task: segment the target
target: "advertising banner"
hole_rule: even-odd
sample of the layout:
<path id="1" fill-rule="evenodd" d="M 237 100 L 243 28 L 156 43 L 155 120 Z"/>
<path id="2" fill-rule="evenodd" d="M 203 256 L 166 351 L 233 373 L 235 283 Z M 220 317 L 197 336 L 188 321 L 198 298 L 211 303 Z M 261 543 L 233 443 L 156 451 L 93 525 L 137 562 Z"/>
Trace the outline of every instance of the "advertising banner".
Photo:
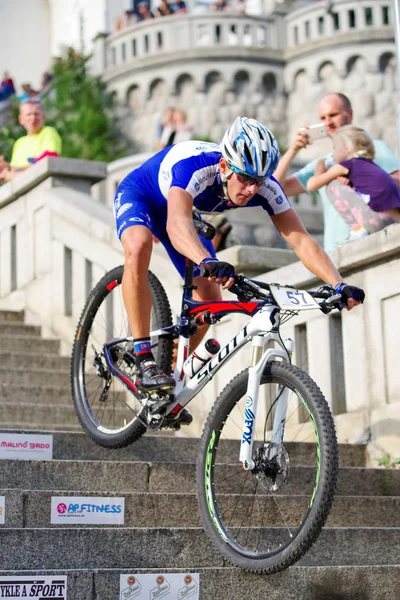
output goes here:
<path id="1" fill-rule="evenodd" d="M 120 600 L 129 600 L 133 599 L 138 600 L 158 600 L 162 598 L 165 600 L 183 600 L 189 598 L 192 600 L 199 600 L 199 574 L 189 573 L 140 574 L 126 574 L 120 575 Z"/>
<path id="2" fill-rule="evenodd" d="M 93 524 L 124 525 L 124 519 L 125 499 L 122 497 L 86 497 L 64 496 L 56 496 L 51 498 L 51 524 L 60 524 L 64 525 L 75 524 Z"/>
<path id="3" fill-rule="evenodd" d="M 17 460 L 51 460 L 53 457 L 53 435 L 49 434 L 4 433 L 0 433 L 0 459 Z"/>
<path id="4" fill-rule="evenodd" d="M 63 600 L 67 600 L 67 576 L 53 575 L 55 576 L 0 576 L 0 598 L 35 598 L 39 600 L 50 599 Z"/>

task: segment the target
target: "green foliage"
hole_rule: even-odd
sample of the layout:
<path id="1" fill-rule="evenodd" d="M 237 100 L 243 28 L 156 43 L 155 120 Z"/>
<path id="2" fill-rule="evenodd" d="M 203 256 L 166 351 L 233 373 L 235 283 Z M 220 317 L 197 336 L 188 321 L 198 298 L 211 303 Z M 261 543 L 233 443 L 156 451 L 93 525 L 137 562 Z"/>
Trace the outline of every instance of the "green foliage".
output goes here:
<path id="1" fill-rule="evenodd" d="M 127 154 L 128 145 L 117 126 L 116 119 L 113 115 L 114 102 L 112 93 L 106 91 L 106 87 L 99 77 L 94 77 L 89 74 L 88 67 L 89 56 L 84 56 L 77 53 L 71 48 L 67 48 L 61 57 L 55 59 L 53 67 L 53 79 L 51 83 L 51 88 L 44 101 L 46 112 L 46 124 L 54 126 L 60 134 L 63 142 L 63 156 L 92 160 L 111 161 Z"/>
<path id="2" fill-rule="evenodd" d="M 19 103 L 16 99 L 11 99 L 8 111 L 9 115 L 6 123 L 0 127 L 0 155 L 3 155 L 8 163 L 11 159 L 12 150 L 15 140 L 17 139 L 26 133 L 23 127 L 18 123 Z"/>
<path id="3" fill-rule="evenodd" d="M 133 151 L 119 129 L 113 112 L 114 106 L 113 94 L 106 91 L 106 87 L 100 78 L 91 76 L 87 69 L 90 57 L 78 54 L 71 48 L 67 48 L 61 57 L 55 59 L 53 66 L 53 79 L 43 101 L 46 113 L 46 124 L 55 127 L 61 136 L 63 145 L 62 153 L 64 157 L 110 162 Z M 0 152 L 9 162 L 14 141 L 27 133 L 18 122 L 19 103 L 15 99 L 10 106 L 10 116 L 6 124 L 0 128 Z"/>

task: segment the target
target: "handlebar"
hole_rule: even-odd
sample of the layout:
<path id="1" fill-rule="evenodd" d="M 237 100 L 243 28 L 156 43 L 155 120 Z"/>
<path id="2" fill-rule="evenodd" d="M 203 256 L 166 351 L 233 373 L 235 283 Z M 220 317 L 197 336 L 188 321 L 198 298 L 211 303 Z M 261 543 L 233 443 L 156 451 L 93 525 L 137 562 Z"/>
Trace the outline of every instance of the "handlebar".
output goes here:
<path id="1" fill-rule="evenodd" d="M 275 303 L 270 290 L 270 284 L 262 282 L 249 279 L 242 275 L 234 275 L 234 283 L 228 290 L 237 296 L 240 301 L 247 302 L 256 299 L 264 300 Z M 319 304 L 320 310 L 326 314 L 335 309 L 341 310 L 344 306 L 342 301 L 341 294 L 337 293 L 330 285 L 324 284 L 316 291 L 307 292 L 316 299 L 323 299 Z M 197 233 L 209 240 L 213 239 L 216 232 L 215 227 L 210 223 L 202 219 L 199 213 L 193 211 L 193 224 Z M 284 287 L 294 287 L 288 285 Z M 278 284 L 271 284 L 272 285 L 280 285 Z"/>
<path id="2" fill-rule="evenodd" d="M 236 295 L 240 301 L 248 302 L 255 299 L 266 300 L 270 302 L 275 302 L 270 290 L 272 285 L 279 285 L 277 284 L 270 284 L 263 282 L 249 279 L 242 275 L 234 275 L 235 282 L 228 290 Z M 323 301 L 318 303 L 321 311 L 326 314 L 335 308 L 339 310 L 343 309 L 343 304 L 341 294 L 337 293 L 331 285 L 324 284 L 316 291 L 307 292 L 315 299 L 322 299 Z M 292 286 L 284 286 L 287 287 L 294 287 Z"/>

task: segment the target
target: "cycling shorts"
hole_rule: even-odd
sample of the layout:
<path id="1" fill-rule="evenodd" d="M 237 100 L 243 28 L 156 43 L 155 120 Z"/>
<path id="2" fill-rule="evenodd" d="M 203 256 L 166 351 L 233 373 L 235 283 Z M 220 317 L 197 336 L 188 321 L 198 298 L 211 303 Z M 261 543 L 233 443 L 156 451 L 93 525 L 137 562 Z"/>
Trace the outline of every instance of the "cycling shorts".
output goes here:
<path id="1" fill-rule="evenodd" d="M 166 230 L 167 216 L 167 206 L 154 206 L 154 209 L 145 199 L 138 197 L 135 198 L 131 187 L 129 197 L 125 193 L 126 201 L 122 202 L 118 192 L 114 203 L 114 209 L 118 239 L 120 239 L 124 231 L 130 227 L 139 225 L 147 227 L 152 233 L 162 243 L 175 267 L 183 279 L 185 272 L 186 257 L 179 253 L 172 244 Z M 216 257 L 212 242 L 199 235 L 199 239 L 211 257 Z M 197 264 L 194 269 L 194 277 L 198 276 L 201 273 Z"/>

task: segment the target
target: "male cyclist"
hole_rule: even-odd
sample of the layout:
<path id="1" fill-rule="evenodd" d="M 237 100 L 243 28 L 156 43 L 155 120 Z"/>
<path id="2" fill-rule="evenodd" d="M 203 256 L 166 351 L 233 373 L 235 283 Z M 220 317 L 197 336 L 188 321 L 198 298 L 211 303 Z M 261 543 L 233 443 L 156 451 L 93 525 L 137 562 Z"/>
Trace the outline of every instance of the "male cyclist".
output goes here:
<path id="1" fill-rule="evenodd" d="M 254 119 L 238 117 L 224 135 L 221 145 L 197 141 L 182 142 L 158 152 L 140 167 L 129 174 L 119 185 L 114 202 L 117 232 L 125 251 L 125 263 L 122 284 L 123 297 L 133 337 L 137 371 L 137 385 L 144 391 L 171 390 L 175 385 L 172 377 L 161 372 L 152 355 L 150 340 L 150 323 L 151 297 L 147 276 L 152 251 L 153 235 L 163 244 L 178 271 L 183 276 L 186 256 L 196 264 L 194 284 L 198 287 L 193 294 L 195 300 L 221 300 L 220 284 L 225 290 L 233 284 L 234 266 L 217 259 L 211 242 L 199 236 L 193 227 L 192 208 L 204 212 L 222 212 L 243 207 L 263 206 L 282 237 L 290 244 L 303 264 L 319 278 L 337 288 L 350 309 L 364 299 L 364 291 L 345 283 L 327 255 L 305 229 L 298 215 L 292 208 L 280 185 L 272 176 L 280 157 L 276 139 L 268 129 Z"/>

